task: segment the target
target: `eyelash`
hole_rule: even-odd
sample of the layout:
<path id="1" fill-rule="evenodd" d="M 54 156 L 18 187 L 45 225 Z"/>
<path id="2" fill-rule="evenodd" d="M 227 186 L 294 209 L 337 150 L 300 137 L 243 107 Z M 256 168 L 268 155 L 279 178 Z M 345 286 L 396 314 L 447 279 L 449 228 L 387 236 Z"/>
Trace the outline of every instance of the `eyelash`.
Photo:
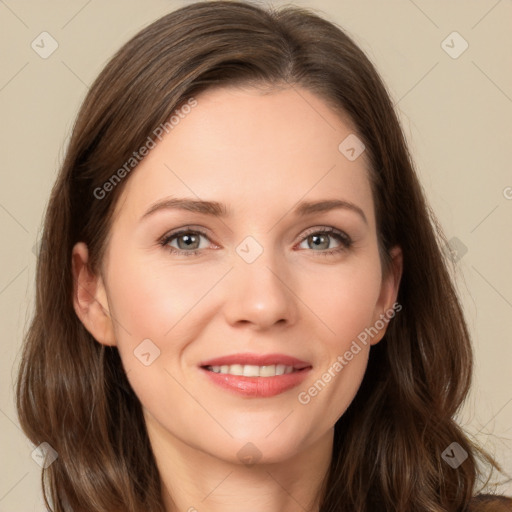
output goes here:
<path id="1" fill-rule="evenodd" d="M 305 241 L 310 235 L 320 235 L 327 234 L 335 238 L 341 243 L 340 247 L 321 251 L 312 251 L 325 257 L 332 256 L 347 250 L 352 246 L 353 242 L 347 234 L 330 227 L 324 227 L 319 229 L 314 229 L 304 235 L 300 242 L 301 243 Z M 160 245 L 167 248 L 171 254 L 189 256 L 193 256 L 199 254 L 202 249 L 197 249 L 189 251 L 183 251 L 173 248 L 168 245 L 173 239 L 177 238 L 181 235 L 188 234 L 201 235 L 208 239 L 208 235 L 201 230 L 184 228 L 176 232 L 165 235 L 159 242 Z"/>

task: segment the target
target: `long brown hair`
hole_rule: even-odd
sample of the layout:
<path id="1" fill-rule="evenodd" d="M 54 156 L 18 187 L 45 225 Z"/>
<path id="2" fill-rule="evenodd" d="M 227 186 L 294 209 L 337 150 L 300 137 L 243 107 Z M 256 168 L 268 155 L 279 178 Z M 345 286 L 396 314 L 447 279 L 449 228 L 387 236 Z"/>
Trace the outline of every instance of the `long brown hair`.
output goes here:
<path id="1" fill-rule="evenodd" d="M 98 344 L 78 319 L 73 308 L 72 246 L 80 240 L 88 244 L 91 272 L 100 272 L 116 202 L 130 175 L 116 183 L 100 199 L 97 192 L 182 104 L 209 87 L 242 84 L 307 88 L 327 102 L 338 113 L 350 119 L 369 156 L 371 181 L 383 268 L 389 270 L 388 249 L 397 244 L 403 249 L 404 267 L 397 301 L 404 307 L 390 323 L 384 339 L 371 349 L 368 369 L 356 397 L 336 425 L 331 467 L 322 489 L 321 512 L 350 511 L 463 511 L 475 492 L 479 458 L 493 465 L 492 459 L 474 445 L 453 418 L 468 392 L 473 367 L 470 337 L 442 247 L 446 241 L 423 195 L 392 101 L 374 66 L 359 48 L 338 26 L 300 7 L 266 8 L 235 1 L 207 1 L 194 3 L 170 13 L 143 29 L 117 52 L 92 85 L 79 112 L 67 151 L 47 207 L 37 268 L 35 314 L 25 338 L 17 385 L 17 408 L 22 427 L 33 444 L 48 443 L 59 456 L 42 474 L 45 498 L 49 511 L 164 511 L 159 475 L 146 431 L 141 406 L 125 376 L 117 349 Z M 444 461 L 441 454 L 455 441 L 469 455 L 456 470 Z"/>

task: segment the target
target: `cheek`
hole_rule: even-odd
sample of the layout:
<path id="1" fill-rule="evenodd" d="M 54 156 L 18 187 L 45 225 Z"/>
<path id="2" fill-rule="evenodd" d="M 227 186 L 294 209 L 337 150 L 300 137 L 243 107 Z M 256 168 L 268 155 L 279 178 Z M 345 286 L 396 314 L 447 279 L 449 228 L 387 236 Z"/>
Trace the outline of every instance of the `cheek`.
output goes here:
<path id="1" fill-rule="evenodd" d="M 348 343 L 373 323 L 377 312 L 377 305 L 381 290 L 380 262 L 371 256 L 367 258 L 361 258 L 352 264 L 342 265 L 317 274 L 313 279 L 309 278 L 303 282 L 301 297 L 307 297 L 306 304 L 314 311 L 325 327 L 322 331 L 332 356 L 332 350 L 345 351 Z"/>
<path id="2" fill-rule="evenodd" d="M 161 340 L 168 337 L 174 338 L 176 333 L 186 325 L 190 326 L 190 314 L 201 308 L 200 300 L 212 289 L 222 276 L 224 270 L 211 267 L 205 272 L 188 267 L 171 266 L 161 262 L 153 264 L 140 264 L 136 261 L 124 260 L 109 272 L 109 300 L 111 300 L 111 310 L 118 324 L 116 329 L 119 333 L 118 343 L 123 344 L 127 338 L 126 334 L 130 332 L 131 343 L 146 338 Z"/>
<path id="3" fill-rule="evenodd" d="M 321 360 L 311 381 L 299 390 L 298 401 L 312 417 L 320 418 L 322 425 L 333 425 L 351 403 L 359 388 L 367 367 L 371 338 L 368 334 L 368 330 L 378 317 L 377 303 L 380 295 L 381 287 L 380 263 L 375 257 L 358 260 L 357 265 L 348 265 L 328 274 L 318 275 L 309 297 L 308 305 L 320 316 L 322 326 Z"/>
<path id="4" fill-rule="evenodd" d="M 302 415 L 311 418 L 312 425 L 310 431 L 315 432 L 322 432 L 334 426 L 337 421 L 345 412 L 356 395 L 364 376 L 367 365 L 369 348 L 362 346 L 357 354 L 353 355 L 349 362 L 342 355 L 340 360 L 334 359 L 327 365 L 317 372 L 314 379 L 307 388 L 299 390 L 297 401 Z"/>
<path id="5" fill-rule="evenodd" d="M 302 413 L 311 418 L 311 430 L 317 432 L 333 426 L 344 413 L 356 395 L 366 372 L 370 348 L 370 339 L 365 330 L 372 325 L 378 293 L 374 284 L 377 280 L 369 278 L 367 273 L 365 280 L 354 277 L 354 281 L 342 281 L 331 284 L 341 286 L 329 295 L 329 301 L 323 302 L 322 319 L 334 333 L 324 334 L 319 352 L 321 360 L 310 380 L 299 390 L 296 398 Z"/>
<path id="6" fill-rule="evenodd" d="M 197 412 L 195 405 L 179 383 L 183 381 L 181 373 L 176 371 L 183 350 L 189 337 L 195 337 L 194 314 L 200 311 L 200 307 L 194 307 L 198 301 L 216 281 L 215 276 L 207 276 L 203 279 L 192 279 L 192 272 L 181 272 L 176 268 L 171 269 L 162 265 L 141 265 L 136 261 L 125 258 L 110 266 L 108 277 L 109 303 L 115 328 L 117 345 L 125 372 L 132 388 L 145 409 L 151 411 L 154 416 L 164 420 L 174 417 L 176 403 L 180 403 L 180 410 L 185 417 L 193 417 Z M 116 255 L 112 252 L 112 262 Z"/>
<path id="7" fill-rule="evenodd" d="M 183 390 L 173 376 L 181 382 L 183 373 L 178 367 L 183 364 L 182 358 L 183 352 L 193 339 L 198 338 L 211 313 L 209 309 L 205 310 L 209 294 L 227 270 L 223 268 L 205 268 L 201 271 L 191 266 L 170 266 L 164 261 L 151 264 L 141 264 L 134 258 L 119 258 L 116 265 L 111 265 L 108 275 L 109 305 L 114 323 L 117 346 L 128 378 L 140 401 L 149 408 L 160 408 L 161 392 L 173 396 L 182 396 Z M 112 262 L 117 256 L 112 252 Z"/>

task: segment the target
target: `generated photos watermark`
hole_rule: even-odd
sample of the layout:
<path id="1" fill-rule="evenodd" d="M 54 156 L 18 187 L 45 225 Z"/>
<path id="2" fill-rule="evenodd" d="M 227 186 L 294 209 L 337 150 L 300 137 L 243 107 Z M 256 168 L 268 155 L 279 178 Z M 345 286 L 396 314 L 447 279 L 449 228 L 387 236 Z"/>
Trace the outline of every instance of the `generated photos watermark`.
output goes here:
<path id="1" fill-rule="evenodd" d="M 402 310 L 402 305 L 396 302 L 386 312 L 380 315 L 380 319 L 375 322 L 373 326 L 366 328 L 358 334 L 357 339 L 353 340 L 348 350 L 343 355 L 339 355 L 336 359 L 314 384 L 305 391 L 298 393 L 298 401 L 303 405 L 310 403 L 311 399 L 319 394 L 336 375 L 344 369 L 349 363 L 362 349 L 361 345 L 366 346 L 370 340 L 381 331 L 398 312 Z"/>
<path id="2" fill-rule="evenodd" d="M 133 152 L 131 157 L 119 168 L 112 175 L 108 180 L 103 183 L 101 187 L 96 187 L 93 192 L 95 198 L 101 200 L 119 184 L 143 159 L 150 151 L 156 147 L 156 139 L 161 141 L 163 136 L 169 133 L 173 129 L 191 112 L 191 108 L 197 106 L 197 100 L 191 96 L 183 106 L 175 110 L 175 114 L 171 115 L 168 121 L 158 126 L 147 139 L 145 143 L 138 150 Z"/>

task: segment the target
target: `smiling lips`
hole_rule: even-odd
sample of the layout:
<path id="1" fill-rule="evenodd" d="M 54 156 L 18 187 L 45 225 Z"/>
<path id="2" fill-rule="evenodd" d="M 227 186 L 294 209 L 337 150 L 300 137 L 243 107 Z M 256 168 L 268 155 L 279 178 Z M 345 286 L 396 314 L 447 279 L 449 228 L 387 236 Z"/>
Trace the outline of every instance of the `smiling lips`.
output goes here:
<path id="1" fill-rule="evenodd" d="M 277 354 L 260 355 L 256 354 L 235 354 L 228 356 L 216 358 L 200 363 L 200 369 L 205 372 L 212 382 L 234 393 L 254 397 L 267 397 L 274 396 L 294 387 L 301 383 L 312 368 L 309 363 L 287 355 Z"/>

